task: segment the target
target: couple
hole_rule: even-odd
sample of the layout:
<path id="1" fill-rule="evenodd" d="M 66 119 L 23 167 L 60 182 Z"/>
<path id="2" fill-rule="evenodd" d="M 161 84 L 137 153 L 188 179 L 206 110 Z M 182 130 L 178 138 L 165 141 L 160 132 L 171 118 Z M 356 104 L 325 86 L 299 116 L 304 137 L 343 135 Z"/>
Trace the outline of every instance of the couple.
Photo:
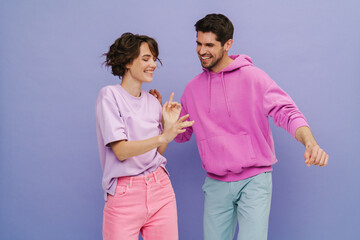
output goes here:
<path id="1" fill-rule="evenodd" d="M 155 90 L 148 92 L 141 90 L 142 82 L 152 82 L 158 59 L 158 47 L 156 41 L 150 37 L 125 33 L 111 46 L 106 56 L 106 65 L 112 68 L 112 74 L 121 78 L 121 84 L 105 87 L 100 91 L 96 104 L 96 112 L 98 145 L 103 173 L 102 184 L 105 194 L 105 203 L 103 219 L 103 238 L 107 240 L 136 240 L 140 231 L 145 240 L 178 240 L 176 200 L 166 169 L 166 160 L 163 155 L 170 141 L 183 142 L 188 141 L 194 131 L 202 162 L 207 175 L 203 188 L 205 194 L 204 213 L 204 236 L 206 240 L 233 239 L 237 222 L 239 223 L 238 240 L 265 240 L 267 236 L 272 187 L 272 166 L 276 161 L 272 136 L 268 121 L 268 116 L 272 117 L 276 125 L 282 127 L 306 147 L 304 156 L 306 165 L 326 166 L 328 162 L 328 156 L 317 144 L 304 117 L 290 97 L 265 73 L 253 65 L 251 59 L 245 55 L 227 55 L 233 43 L 233 25 L 226 16 L 219 14 L 209 14 L 195 24 L 197 35 L 197 52 L 204 71 L 188 83 L 181 98 L 181 105 L 173 100 L 173 92 L 169 100 L 161 106 L 162 101 L 161 94 Z"/>

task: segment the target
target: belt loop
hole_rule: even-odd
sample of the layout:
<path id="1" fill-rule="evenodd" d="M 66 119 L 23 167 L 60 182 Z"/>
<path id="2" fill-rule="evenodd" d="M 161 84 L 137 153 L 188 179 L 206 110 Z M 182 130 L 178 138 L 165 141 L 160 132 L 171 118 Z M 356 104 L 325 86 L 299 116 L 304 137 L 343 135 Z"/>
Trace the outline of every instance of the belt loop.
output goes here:
<path id="1" fill-rule="evenodd" d="M 133 177 L 130 177 L 130 187 L 132 187 Z"/>
<path id="2" fill-rule="evenodd" d="M 153 172 L 153 173 L 156 183 L 159 183 L 156 173 L 156 171 Z"/>

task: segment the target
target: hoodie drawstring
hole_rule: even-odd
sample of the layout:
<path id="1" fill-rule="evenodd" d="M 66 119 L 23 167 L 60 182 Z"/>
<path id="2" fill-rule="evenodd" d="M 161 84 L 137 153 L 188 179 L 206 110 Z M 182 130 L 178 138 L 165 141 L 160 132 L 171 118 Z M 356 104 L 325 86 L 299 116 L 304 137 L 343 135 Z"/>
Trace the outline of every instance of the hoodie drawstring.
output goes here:
<path id="1" fill-rule="evenodd" d="M 226 85 L 224 79 L 224 72 L 221 72 L 221 79 L 223 90 L 224 97 L 225 99 L 226 107 L 228 114 L 229 117 L 231 117 L 231 113 L 230 110 L 228 97 L 226 93 Z M 208 113 L 210 113 L 211 107 L 211 75 L 212 74 L 208 73 L 208 82 L 209 100 L 209 104 Z"/>
<path id="2" fill-rule="evenodd" d="M 208 113 L 210 113 L 211 105 L 211 76 L 210 75 L 212 74 L 208 73 L 208 84 L 209 96 L 208 94 L 209 98 L 209 104 Z"/>
<path id="3" fill-rule="evenodd" d="M 221 72 L 221 79 L 223 88 L 224 96 L 226 104 L 227 110 L 229 117 L 231 117 L 231 113 L 230 111 L 228 97 L 226 93 L 226 85 L 224 79 L 224 72 Z"/>
<path id="4" fill-rule="evenodd" d="M 233 55 L 228 57 L 234 60 L 229 65 L 219 72 L 219 75 L 221 72 L 221 78 L 223 91 L 226 105 L 227 113 L 228 111 L 228 116 L 231 117 L 230 103 L 229 100 L 226 90 L 226 83 L 224 79 L 224 72 L 227 73 L 238 69 L 244 67 L 253 65 L 251 58 L 246 55 Z M 211 109 L 211 80 L 211 70 L 204 68 L 202 70 L 208 74 L 208 81 L 209 101 L 209 106 L 208 113 L 210 113 Z"/>

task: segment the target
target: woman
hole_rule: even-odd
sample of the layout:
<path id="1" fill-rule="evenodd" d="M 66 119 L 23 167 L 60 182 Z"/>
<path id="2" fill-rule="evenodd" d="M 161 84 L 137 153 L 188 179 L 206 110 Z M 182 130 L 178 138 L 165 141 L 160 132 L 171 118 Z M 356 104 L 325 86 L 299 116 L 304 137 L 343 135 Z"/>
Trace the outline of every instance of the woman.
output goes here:
<path id="1" fill-rule="evenodd" d="M 139 231 L 145 240 L 178 239 L 177 216 L 175 196 L 165 166 L 167 161 L 163 155 L 168 143 L 174 139 L 177 134 L 186 131 L 182 128 L 191 126 L 194 122 L 186 121 L 187 115 L 179 119 L 181 105 L 173 100 L 173 92 L 168 101 L 161 108 L 161 95 L 156 91 L 151 91 L 156 97 L 141 89 L 142 83 L 153 81 L 153 73 L 157 66 L 158 54 L 157 42 L 148 36 L 125 33 L 111 45 L 106 57 L 105 64 L 112 68 L 112 74 L 121 78 L 121 84 L 103 87 L 100 92 L 96 104 L 96 116 L 98 145 L 103 172 L 102 185 L 105 192 L 105 203 L 103 219 L 103 239 L 108 240 L 129 240 L 138 239 Z"/>

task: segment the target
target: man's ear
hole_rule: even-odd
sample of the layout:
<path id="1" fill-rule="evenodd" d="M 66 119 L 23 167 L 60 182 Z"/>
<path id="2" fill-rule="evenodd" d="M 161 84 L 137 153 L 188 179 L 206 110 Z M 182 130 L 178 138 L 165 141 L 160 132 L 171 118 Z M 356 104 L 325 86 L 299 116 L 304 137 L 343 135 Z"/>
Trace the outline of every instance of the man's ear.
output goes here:
<path id="1" fill-rule="evenodd" d="M 232 45 L 233 41 L 233 39 L 230 39 L 226 41 L 224 45 L 224 49 L 225 51 L 229 51 Z"/>

